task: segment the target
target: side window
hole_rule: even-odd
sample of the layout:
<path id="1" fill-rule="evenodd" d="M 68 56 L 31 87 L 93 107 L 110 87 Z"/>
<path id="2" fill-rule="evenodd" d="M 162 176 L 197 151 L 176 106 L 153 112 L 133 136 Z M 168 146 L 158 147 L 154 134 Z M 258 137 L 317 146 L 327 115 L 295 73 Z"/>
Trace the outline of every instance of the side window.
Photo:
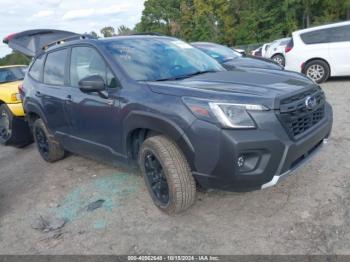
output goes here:
<path id="1" fill-rule="evenodd" d="M 94 48 L 88 47 L 73 47 L 71 53 L 70 76 L 70 80 L 71 86 L 78 87 L 79 85 L 79 81 L 84 78 L 88 76 L 95 75 L 100 75 L 105 81 L 106 86 L 110 88 L 118 87 L 118 82 L 116 78 L 108 67 L 103 59 L 100 55 Z"/>
<path id="2" fill-rule="evenodd" d="M 46 60 L 44 68 L 44 83 L 54 85 L 64 85 L 65 75 L 65 67 L 67 55 L 67 49 L 61 49 L 63 50 L 56 51 L 48 54 Z"/>
<path id="3" fill-rule="evenodd" d="M 330 29 L 330 36 L 331 42 L 343 42 L 350 41 L 350 25 L 346 26 L 335 27 Z"/>
<path id="4" fill-rule="evenodd" d="M 41 72 L 44 59 L 44 55 L 40 55 L 42 56 L 37 57 L 30 69 L 29 74 L 32 78 L 38 81 L 42 80 L 41 79 Z"/>
<path id="5" fill-rule="evenodd" d="M 326 43 L 330 42 L 329 39 L 330 29 L 321 29 L 323 30 L 318 30 L 306 33 L 300 35 L 301 38 L 305 44 L 315 44 Z"/>

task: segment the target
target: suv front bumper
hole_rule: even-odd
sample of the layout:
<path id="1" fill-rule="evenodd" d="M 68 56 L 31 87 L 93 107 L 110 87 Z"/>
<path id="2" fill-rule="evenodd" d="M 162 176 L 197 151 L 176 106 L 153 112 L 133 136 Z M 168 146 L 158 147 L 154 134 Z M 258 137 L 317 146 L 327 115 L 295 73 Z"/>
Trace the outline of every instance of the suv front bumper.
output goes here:
<path id="1" fill-rule="evenodd" d="M 307 154 L 309 155 L 303 159 L 296 165 L 282 174 L 273 176 L 272 180 L 266 183 L 261 186 L 261 189 L 264 189 L 275 186 L 277 184 L 289 176 L 295 174 L 295 171 L 300 168 L 304 165 L 309 161 L 311 160 L 311 158 L 317 154 L 323 146 L 324 145 L 328 143 L 328 138 L 324 138 L 321 143 L 314 148 L 311 153 Z"/>
<path id="2" fill-rule="evenodd" d="M 200 185 L 205 188 L 217 189 L 231 191 L 248 191 L 266 188 L 275 185 L 282 179 L 290 175 L 297 169 L 310 160 L 310 158 L 316 154 L 329 137 L 332 127 L 333 117 L 331 105 L 326 104 L 325 109 L 325 116 L 319 123 L 308 130 L 297 140 L 290 139 L 274 112 L 270 111 L 264 112 L 256 112 L 251 113 L 259 128 L 252 130 L 223 130 L 212 124 L 198 120 L 193 124 L 187 134 L 192 144 L 195 151 L 195 156 L 194 163 L 190 163 L 196 168 L 193 174 Z M 246 159 L 247 167 L 238 167 L 238 159 L 242 156 Z"/>

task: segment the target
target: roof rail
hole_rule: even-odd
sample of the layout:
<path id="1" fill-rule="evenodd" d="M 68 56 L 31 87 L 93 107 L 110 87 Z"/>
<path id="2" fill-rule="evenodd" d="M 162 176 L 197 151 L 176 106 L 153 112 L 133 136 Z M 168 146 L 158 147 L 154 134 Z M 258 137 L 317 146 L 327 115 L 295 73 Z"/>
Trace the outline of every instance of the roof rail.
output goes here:
<path id="1" fill-rule="evenodd" d="M 81 35 L 77 35 L 61 39 L 50 43 L 43 46 L 42 49 L 42 50 L 46 50 L 51 47 L 57 45 L 58 45 L 71 41 L 87 39 L 96 39 L 98 38 L 90 34 L 83 34 Z"/>
<path id="2" fill-rule="evenodd" d="M 152 32 L 141 32 L 139 33 L 134 33 L 131 35 L 143 35 L 158 36 L 167 36 L 165 35 L 160 33 Z"/>

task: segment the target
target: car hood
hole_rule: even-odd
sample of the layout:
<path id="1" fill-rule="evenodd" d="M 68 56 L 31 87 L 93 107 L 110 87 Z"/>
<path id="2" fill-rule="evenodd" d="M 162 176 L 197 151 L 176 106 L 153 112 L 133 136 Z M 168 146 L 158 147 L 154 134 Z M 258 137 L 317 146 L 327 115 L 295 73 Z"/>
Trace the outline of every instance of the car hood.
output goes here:
<path id="1" fill-rule="evenodd" d="M 263 103 L 271 108 L 277 108 L 278 100 L 307 90 L 315 87 L 314 82 L 300 74 L 288 71 L 260 69 L 246 69 L 240 68 L 232 71 L 225 71 L 212 73 L 208 73 L 177 81 L 147 82 L 153 92 L 171 95 L 184 96 L 201 97 L 211 99 L 234 101 L 250 101 L 255 100 Z"/>
<path id="2" fill-rule="evenodd" d="M 24 80 L 17 80 L 19 81 L 14 81 L 2 83 L 0 83 L 0 87 L 3 91 L 5 89 L 12 92 L 13 91 L 18 91 L 18 88 L 19 84 Z"/>
<path id="3" fill-rule="evenodd" d="M 238 67 L 259 68 L 272 69 L 279 70 L 283 70 L 283 67 L 280 66 L 269 60 L 262 58 L 257 58 L 245 56 L 241 56 L 243 57 L 238 57 L 236 58 L 223 63 L 222 65 L 228 70 L 232 70 Z"/>

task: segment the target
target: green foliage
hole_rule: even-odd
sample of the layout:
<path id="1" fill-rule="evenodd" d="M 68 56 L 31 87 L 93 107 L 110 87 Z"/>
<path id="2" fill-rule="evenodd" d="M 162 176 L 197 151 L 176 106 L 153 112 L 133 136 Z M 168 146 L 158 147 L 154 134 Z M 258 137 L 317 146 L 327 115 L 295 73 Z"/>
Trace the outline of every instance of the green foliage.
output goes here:
<path id="1" fill-rule="evenodd" d="M 156 32 L 168 35 L 180 37 L 188 41 L 212 41 L 230 45 L 238 45 L 261 42 L 266 42 L 290 35 L 294 31 L 298 29 L 316 25 L 350 19 L 350 0 L 232 0 L 146 0 L 140 23 L 137 24 L 134 30 L 137 32 Z"/>
<path id="2" fill-rule="evenodd" d="M 111 37 L 115 35 L 115 31 L 114 27 L 110 26 L 105 26 L 107 27 L 102 28 L 100 31 L 104 38 L 105 37 Z"/>
<path id="3" fill-rule="evenodd" d="M 133 33 L 133 30 L 129 28 L 124 25 L 123 25 L 119 27 L 118 28 L 118 35 L 129 35 Z"/>
<path id="4" fill-rule="evenodd" d="M 95 37 L 98 37 L 98 35 L 95 31 L 91 31 L 90 34 Z"/>
<path id="5" fill-rule="evenodd" d="M 26 56 L 22 54 L 17 52 L 12 52 L 14 53 L 9 54 L 2 58 L 0 58 L 0 66 L 13 65 L 27 65 L 30 63 L 31 59 Z"/>

